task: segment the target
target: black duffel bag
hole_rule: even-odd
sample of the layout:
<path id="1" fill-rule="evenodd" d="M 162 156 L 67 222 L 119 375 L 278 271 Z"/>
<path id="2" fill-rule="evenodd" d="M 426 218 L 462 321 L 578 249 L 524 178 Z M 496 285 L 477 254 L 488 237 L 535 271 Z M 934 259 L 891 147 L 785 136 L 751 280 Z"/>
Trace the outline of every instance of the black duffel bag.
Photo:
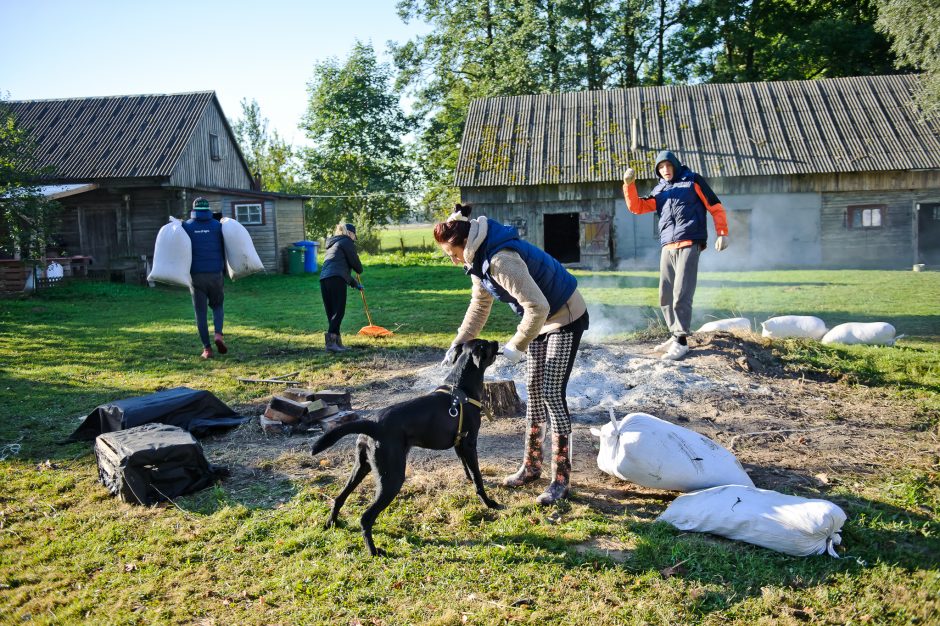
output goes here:
<path id="1" fill-rule="evenodd" d="M 96 437 L 94 448 L 98 466 L 100 480 L 112 494 L 129 503 L 150 504 L 171 499 L 208 487 L 227 472 L 223 469 L 209 464 L 199 443 L 190 433 L 178 427 L 159 423 L 152 423 L 136 427 L 102 434 Z"/>

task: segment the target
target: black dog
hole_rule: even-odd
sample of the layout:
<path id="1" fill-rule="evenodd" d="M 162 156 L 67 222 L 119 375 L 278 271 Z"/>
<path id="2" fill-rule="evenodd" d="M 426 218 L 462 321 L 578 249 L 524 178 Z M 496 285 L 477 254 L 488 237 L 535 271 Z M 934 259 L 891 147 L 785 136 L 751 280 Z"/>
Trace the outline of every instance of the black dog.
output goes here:
<path id="1" fill-rule="evenodd" d="M 340 425 L 317 440 L 312 449 L 313 456 L 325 450 L 348 434 L 359 433 L 356 463 L 346 485 L 336 498 L 325 528 L 335 525 L 340 509 L 349 495 L 371 470 L 375 469 L 378 476 L 375 500 L 361 516 L 361 529 L 367 548 L 372 556 L 382 555 L 373 542 L 372 529 L 377 516 L 385 509 L 399 492 L 405 480 L 406 460 L 410 449 L 415 446 L 443 451 L 453 446 L 463 466 L 467 478 L 473 482 L 480 500 L 489 508 L 499 508 L 498 504 L 486 495 L 478 463 L 477 440 L 481 422 L 481 403 L 484 389 L 483 378 L 485 369 L 494 362 L 499 346 L 494 341 L 473 340 L 458 347 L 452 370 L 445 379 L 446 384 L 432 393 L 387 407 L 378 414 L 376 421 L 359 420 Z"/>

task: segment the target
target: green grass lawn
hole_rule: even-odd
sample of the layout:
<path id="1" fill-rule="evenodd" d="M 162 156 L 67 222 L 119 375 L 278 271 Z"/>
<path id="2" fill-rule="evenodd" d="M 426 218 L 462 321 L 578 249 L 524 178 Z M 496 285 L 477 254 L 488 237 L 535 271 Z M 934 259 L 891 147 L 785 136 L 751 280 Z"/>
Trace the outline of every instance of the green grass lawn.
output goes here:
<path id="1" fill-rule="evenodd" d="M 357 293 L 350 290 L 344 340 L 357 354 L 329 357 L 322 349 L 326 325 L 316 275 L 253 277 L 226 285 L 226 333 L 233 351 L 225 358 L 202 362 L 188 295 L 184 290 L 76 282 L 26 298 L 0 302 L 0 623 L 192 624 L 452 624 L 539 623 L 776 624 L 781 623 L 936 624 L 940 608 L 939 465 L 914 468 L 900 475 L 841 485 L 832 493 L 853 504 L 844 536 L 851 558 L 794 558 L 744 545 L 684 534 L 652 521 L 663 501 L 648 498 L 622 510 L 600 511 L 576 500 L 546 511 L 533 506 L 530 496 L 492 487 L 506 510 L 490 512 L 463 486 L 408 487 L 382 516 L 375 537 L 393 556 L 376 562 L 364 558 L 355 518 L 371 494 L 362 489 L 348 503 L 348 526 L 326 532 L 319 527 L 339 486 L 330 473 L 311 470 L 313 479 L 281 479 L 275 491 L 234 493 L 223 483 L 162 508 L 122 505 L 97 484 L 95 461 L 87 446 L 55 444 L 77 426 L 76 418 L 103 402 L 181 385 L 210 390 L 229 404 L 250 403 L 271 390 L 237 383 L 237 376 L 263 377 L 297 371 L 313 385 L 353 384 L 368 374 L 357 363 L 387 354 L 441 354 L 452 338 L 469 298 L 469 279 L 437 254 L 389 254 L 365 258 L 364 285 L 374 322 L 395 331 L 395 337 L 379 341 L 355 335 L 367 322 Z M 858 271 L 701 273 L 695 304 L 696 325 L 710 319 L 741 315 L 757 322 L 778 314 L 813 314 L 833 325 L 846 321 L 889 321 L 907 336 L 894 348 L 825 346 L 806 342 L 780 342 L 781 357 L 821 371 L 846 373 L 848 382 L 885 388 L 922 404 L 924 428 L 936 430 L 940 406 L 940 273 Z M 653 272 L 576 272 L 592 317 L 592 328 L 619 339 L 664 332 L 657 320 L 657 275 Z M 497 306 L 484 336 L 505 341 L 517 322 L 506 306 Z M 615 541 L 629 556 L 623 560 L 584 554 L 575 548 L 598 538 Z M 680 575 L 664 576 L 660 570 L 683 562 Z M 258 472 L 277 471 L 277 460 Z"/>
<path id="2" fill-rule="evenodd" d="M 381 252 L 423 252 L 432 251 L 437 246 L 433 236 L 433 226 L 426 224 L 408 224 L 392 226 L 381 231 Z"/>

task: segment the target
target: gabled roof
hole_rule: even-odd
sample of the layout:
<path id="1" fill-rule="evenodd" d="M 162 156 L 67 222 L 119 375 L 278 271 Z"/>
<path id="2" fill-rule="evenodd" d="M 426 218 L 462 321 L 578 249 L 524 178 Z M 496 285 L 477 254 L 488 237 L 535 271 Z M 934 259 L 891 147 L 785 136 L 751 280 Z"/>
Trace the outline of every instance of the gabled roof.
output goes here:
<path id="1" fill-rule="evenodd" d="M 169 177 L 208 106 L 215 106 L 224 121 L 225 117 L 213 91 L 189 93 L 14 101 L 4 103 L 16 117 L 18 126 L 27 130 L 37 147 L 38 166 L 55 168 L 52 176 L 56 180 L 82 180 Z"/>
<path id="2" fill-rule="evenodd" d="M 455 186 L 488 186 L 604 182 L 619 180 L 624 167 L 635 167 L 640 178 L 653 178 L 654 157 L 661 149 L 675 150 L 681 161 L 706 177 L 757 176 L 940 168 L 940 139 L 937 120 L 921 123 L 910 96 L 919 79 L 911 74 L 795 81 L 652 87 L 483 99 L 472 102 L 468 115 L 455 176 Z"/>

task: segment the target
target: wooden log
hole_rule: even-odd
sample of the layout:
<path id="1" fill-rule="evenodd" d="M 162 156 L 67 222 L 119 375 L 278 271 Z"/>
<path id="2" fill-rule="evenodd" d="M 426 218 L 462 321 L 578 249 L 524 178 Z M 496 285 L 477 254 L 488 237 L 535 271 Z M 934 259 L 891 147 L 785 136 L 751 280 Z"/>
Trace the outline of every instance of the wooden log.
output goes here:
<path id="1" fill-rule="evenodd" d="M 521 400 L 517 392 L 514 382 L 510 380 L 484 382 L 484 406 L 489 415 L 495 418 L 505 418 L 521 416 L 525 414 L 525 405 Z"/>
<path id="2" fill-rule="evenodd" d="M 298 402 L 279 396 L 274 396 L 270 402 L 265 412 L 265 417 L 288 424 L 293 424 L 302 420 L 309 413 L 309 402 Z"/>
<path id="3" fill-rule="evenodd" d="M 342 390 L 322 390 L 315 393 L 314 398 L 322 400 L 328 404 L 336 405 L 341 410 L 352 411 L 351 402 L 351 395 L 348 391 Z"/>
<path id="4" fill-rule="evenodd" d="M 360 418 L 358 414 L 354 411 L 340 411 L 335 414 L 324 419 L 319 423 L 325 433 L 330 431 L 341 424 L 355 420 Z"/>
<path id="5" fill-rule="evenodd" d="M 296 401 L 301 402 L 312 401 L 316 399 L 317 391 L 309 388 L 286 388 L 277 395 Z"/>
<path id="6" fill-rule="evenodd" d="M 291 430 L 289 425 L 285 424 L 280 421 L 267 418 L 263 415 L 259 417 L 260 426 L 263 432 L 270 435 L 281 435 L 290 434 Z"/>
<path id="7" fill-rule="evenodd" d="M 328 404 L 316 410 L 308 412 L 308 413 L 304 418 L 304 423 L 312 424 L 334 415 L 340 412 L 340 408 L 335 405 Z M 316 401 L 322 403 L 322 400 Z"/>

